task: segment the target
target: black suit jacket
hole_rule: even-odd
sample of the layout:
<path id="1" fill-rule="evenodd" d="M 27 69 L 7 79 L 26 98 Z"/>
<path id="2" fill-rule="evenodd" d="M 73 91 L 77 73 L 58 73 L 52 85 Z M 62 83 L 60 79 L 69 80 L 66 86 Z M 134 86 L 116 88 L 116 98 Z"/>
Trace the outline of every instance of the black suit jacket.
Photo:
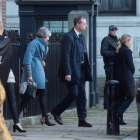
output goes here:
<path id="1" fill-rule="evenodd" d="M 116 37 L 118 36 L 113 36 L 109 34 L 109 35 L 102 40 L 101 45 L 101 50 L 100 50 L 102 57 L 103 55 L 103 60 L 105 64 L 105 66 L 115 65 L 114 64 L 114 58 L 117 46 L 117 42 L 120 40 Z"/>
<path id="2" fill-rule="evenodd" d="M 8 38 L 6 38 L 5 40 L 3 36 L 0 36 L 0 79 L 4 87 L 6 87 L 7 81 L 11 66 L 12 66 L 13 54 L 12 46 L 11 44 L 11 40 Z"/>
<path id="3" fill-rule="evenodd" d="M 73 29 L 68 32 L 64 37 L 62 41 L 61 56 L 61 60 L 58 73 L 58 77 L 60 78 L 61 82 L 63 82 L 71 84 L 79 84 L 80 80 L 81 61 L 81 57 L 80 57 L 81 52 L 79 46 L 80 46 L 78 37 L 75 32 L 73 27 Z M 87 53 L 85 56 L 85 73 L 86 81 L 92 81 L 91 71 L 89 63 Z M 67 75 L 71 75 L 71 81 L 69 82 L 65 80 L 65 76 Z M 84 42 L 85 47 L 86 46 L 85 41 L 85 39 L 82 33 L 82 38 Z"/>
<path id="4" fill-rule="evenodd" d="M 130 97 L 134 97 L 135 95 L 135 87 L 133 75 L 135 71 L 135 67 L 133 61 L 132 52 L 128 47 L 123 44 L 121 48 L 119 49 L 119 53 L 117 53 L 115 54 L 114 67 L 115 76 L 115 80 L 117 80 L 121 83 L 119 84 L 120 86 L 120 96 Z"/>

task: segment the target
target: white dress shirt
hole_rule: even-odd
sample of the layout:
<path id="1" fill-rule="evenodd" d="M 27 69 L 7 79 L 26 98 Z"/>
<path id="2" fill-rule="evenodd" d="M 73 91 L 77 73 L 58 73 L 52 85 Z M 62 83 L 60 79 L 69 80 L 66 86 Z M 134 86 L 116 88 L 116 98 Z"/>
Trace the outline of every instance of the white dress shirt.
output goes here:
<path id="1" fill-rule="evenodd" d="M 78 37 L 79 39 L 79 34 L 82 34 L 80 33 L 74 28 L 74 30 Z"/>

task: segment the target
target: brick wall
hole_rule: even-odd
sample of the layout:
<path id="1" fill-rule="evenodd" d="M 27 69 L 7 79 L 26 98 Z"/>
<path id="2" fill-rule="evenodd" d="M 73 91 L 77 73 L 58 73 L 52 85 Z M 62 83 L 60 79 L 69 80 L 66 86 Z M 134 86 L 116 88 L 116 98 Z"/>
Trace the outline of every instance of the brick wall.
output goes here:
<path id="1" fill-rule="evenodd" d="M 6 27 L 6 0 L 0 0 L 2 4 L 2 21 L 5 27 Z"/>
<path id="2" fill-rule="evenodd" d="M 2 9 L 1 4 L 1 0 L 0 1 L 0 21 L 2 21 Z"/>

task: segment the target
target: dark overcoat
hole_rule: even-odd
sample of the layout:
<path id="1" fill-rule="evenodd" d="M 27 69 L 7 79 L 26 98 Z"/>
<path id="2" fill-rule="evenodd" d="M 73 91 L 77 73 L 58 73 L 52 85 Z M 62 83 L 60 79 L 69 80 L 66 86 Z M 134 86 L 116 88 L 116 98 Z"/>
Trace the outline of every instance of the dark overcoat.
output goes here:
<path id="1" fill-rule="evenodd" d="M 0 79 L 2 83 L 2 84 L 4 87 L 5 89 L 7 82 L 8 77 L 10 70 L 11 66 L 12 68 L 13 54 L 13 48 L 12 50 L 11 40 L 9 38 L 5 38 L 4 40 L 4 37 L 0 35 Z"/>
<path id="2" fill-rule="evenodd" d="M 61 81 L 62 82 L 70 84 L 78 84 L 80 83 L 80 79 L 81 63 L 81 53 L 82 53 L 80 49 L 80 45 L 78 37 L 75 32 L 73 27 L 73 29 L 68 32 L 64 37 L 62 41 L 61 56 L 61 60 L 58 73 L 58 76 Z M 86 81 L 92 81 L 91 69 L 89 63 L 87 53 L 85 55 L 85 75 Z M 69 82 L 65 80 L 65 76 L 67 75 L 71 75 L 71 81 Z M 82 33 L 82 37 L 84 44 L 84 45 L 86 48 L 85 39 Z"/>
<path id="3" fill-rule="evenodd" d="M 135 67 L 133 61 L 132 52 L 126 45 L 122 44 L 122 46 L 119 50 L 119 52 L 115 54 L 114 66 L 115 72 L 114 70 L 115 74 L 114 72 L 115 76 L 114 74 L 116 80 L 118 80 L 120 84 L 119 84 L 120 89 L 119 94 L 120 98 L 121 96 L 128 97 L 132 97 L 132 99 L 135 95 L 135 87 L 133 75 L 135 71 Z"/>

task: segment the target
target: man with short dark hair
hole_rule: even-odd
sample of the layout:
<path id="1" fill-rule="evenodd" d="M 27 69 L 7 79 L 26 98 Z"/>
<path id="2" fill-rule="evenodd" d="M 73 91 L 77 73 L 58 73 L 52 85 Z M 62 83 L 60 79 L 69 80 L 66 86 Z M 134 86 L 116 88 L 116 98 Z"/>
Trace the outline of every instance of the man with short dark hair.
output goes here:
<path id="1" fill-rule="evenodd" d="M 119 40 L 117 37 L 117 30 L 118 30 L 117 26 L 113 25 L 109 26 L 109 32 L 108 36 L 103 39 L 101 43 L 101 55 L 103 56 L 104 66 L 106 77 L 106 82 L 109 80 L 113 80 L 114 78 L 114 57 L 116 52 L 117 44 L 117 43 Z M 105 83 L 104 92 L 104 101 L 103 106 L 104 104 L 104 109 L 107 109 L 108 101 L 108 88 L 106 83 Z"/>
<path id="2" fill-rule="evenodd" d="M 59 68 L 59 77 L 60 81 L 65 83 L 69 91 L 69 94 L 64 98 L 60 104 L 59 104 L 54 108 L 53 108 L 51 112 L 54 117 L 55 121 L 61 125 L 63 124 L 62 120 L 60 116 L 71 104 L 76 98 L 76 100 L 78 117 L 79 118 L 79 122 L 78 127 L 92 127 L 92 125 L 86 122 L 86 114 L 87 116 L 86 107 L 86 98 L 85 85 L 85 81 L 92 81 L 91 71 L 87 55 L 87 51 L 86 46 L 84 35 L 81 32 L 86 30 L 87 26 L 86 18 L 82 16 L 78 16 L 74 18 L 74 28 L 67 33 L 64 37 L 62 41 L 61 58 L 61 60 Z"/>

